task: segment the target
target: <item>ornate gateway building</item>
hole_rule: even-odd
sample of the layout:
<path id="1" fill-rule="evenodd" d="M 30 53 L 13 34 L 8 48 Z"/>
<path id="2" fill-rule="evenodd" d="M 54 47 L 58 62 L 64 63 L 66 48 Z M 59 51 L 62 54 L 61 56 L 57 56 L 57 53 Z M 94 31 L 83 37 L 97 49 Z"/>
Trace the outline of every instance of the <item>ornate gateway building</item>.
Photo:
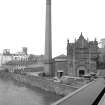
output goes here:
<path id="1" fill-rule="evenodd" d="M 68 66 L 68 73 L 72 74 L 74 76 L 81 76 L 91 72 L 97 72 L 96 69 L 96 61 L 98 54 L 98 41 L 97 43 L 96 39 L 93 41 L 88 41 L 88 38 L 87 40 L 83 37 L 82 32 L 78 40 L 75 40 L 75 43 L 69 43 L 69 41 L 68 39 L 67 46 L 67 50 Z"/>

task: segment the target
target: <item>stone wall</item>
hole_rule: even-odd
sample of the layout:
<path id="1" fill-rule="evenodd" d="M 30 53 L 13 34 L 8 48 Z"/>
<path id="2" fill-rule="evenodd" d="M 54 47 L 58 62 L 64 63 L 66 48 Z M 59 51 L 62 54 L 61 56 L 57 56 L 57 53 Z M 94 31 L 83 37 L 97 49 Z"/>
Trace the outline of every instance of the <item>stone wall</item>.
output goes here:
<path id="1" fill-rule="evenodd" d="M 16 74 L 12 74 L 12 78 L 16 80 L 27 84 L 31 86 L 40 88 L 46 91 L 53 92 L 60 95 L 67 95 L 67 94 L 72 92 L 78 89 L 77 87 L 72 86 L 59 83 L 55 82 L 54 82 L 51 80 L 46 79 L 41 77 L 31 76 L 33 75 L 29 76 L 31 75 L 24 75 Z"/>
<path id="2" fill-rule="evenodd" d="M 105 69 L 98 69 L 97 71 L 97 75 L 104 77 L 105 77 Z"/>

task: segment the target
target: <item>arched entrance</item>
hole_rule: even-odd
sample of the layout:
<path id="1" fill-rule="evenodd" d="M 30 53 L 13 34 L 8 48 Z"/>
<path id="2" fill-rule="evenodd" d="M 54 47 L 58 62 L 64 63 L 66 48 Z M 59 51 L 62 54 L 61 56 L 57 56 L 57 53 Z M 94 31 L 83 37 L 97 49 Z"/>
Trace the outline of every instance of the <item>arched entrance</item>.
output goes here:
<path id="1" fill-rule="evenodd" d="M 79 70 L 79 76 L 81 76 L 85 75 L 85 70 Z"/>
<path id="2" fill-rule="evenodd" d="M 83 66 L 81 66 L 77 68 L 77 76 L 81 76 L 80 77 L 86 74 L 86 68 Z"/>

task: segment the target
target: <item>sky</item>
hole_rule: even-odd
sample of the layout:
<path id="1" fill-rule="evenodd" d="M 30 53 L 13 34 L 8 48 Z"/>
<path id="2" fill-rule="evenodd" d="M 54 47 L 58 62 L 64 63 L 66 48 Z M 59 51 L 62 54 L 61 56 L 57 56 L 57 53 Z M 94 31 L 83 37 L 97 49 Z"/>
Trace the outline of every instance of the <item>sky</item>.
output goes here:
<path id="1" fill-rule="evenodd" d="M 37 55 L 44 54 L 45 28 L 45 14 L 46 0 L 0 0 L 0 52 L 2 52 L 4 48 L 5 49 L 10 49 L 11 51 L 12 52 L 21 51 L 21 47 L 28 47 L 28 52 Z M 78 39 L 78 36 L 79 38 L 81 32 L 83 32 L 83 36 L 87 39 L 87 38 L 90 40 L 94 40 L 95 37 L 99 42 L 101 38 L 105 38 L 105 1 L 103 0 L 52 0 L 52 49 L 53 57 L 62 54 L 66 54 L 67 39 L 71 40 L 70 41 L 70 42 L 74 42 L 75 38 Z"/>

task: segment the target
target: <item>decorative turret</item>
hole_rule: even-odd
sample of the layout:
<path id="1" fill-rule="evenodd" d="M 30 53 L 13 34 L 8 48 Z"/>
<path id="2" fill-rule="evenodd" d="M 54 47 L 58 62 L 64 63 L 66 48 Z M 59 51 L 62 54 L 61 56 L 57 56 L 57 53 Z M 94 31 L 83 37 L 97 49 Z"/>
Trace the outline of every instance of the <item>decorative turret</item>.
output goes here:
<path id="1" fill-rule="evenodd" d="M 67 39 L 67 55 L 69 55 L 70 46 L 69 39 Z"/>
<path id="2" fill-rule="evenodd" d="M 75 37 L 75 44 L 77 40 L 76 39 Z"/>
<path id="3" fill-rule="evenodd" d="M 87 48 L 88 46 L 88 42 L 84 37 L 82 34 L 82 31 L 79 38 L 75 43 L 76 43 L 76 47 L 79 48 Z"/>
<path id="4" fill-rule="evenodd" d="M 83 36 L 82 33 L 81 31 L 81 36 Z"/>
<path id="5" fill-rule="evenodd" d="M 97 48 L 98 48 L 98 42 L 96 38 L 94 40 L 94 47 Z"/>
<path id="6" fill-rule="evenodd" d="M 67 39 L 67 44 L 69 44 L 69 39 Z"/>

